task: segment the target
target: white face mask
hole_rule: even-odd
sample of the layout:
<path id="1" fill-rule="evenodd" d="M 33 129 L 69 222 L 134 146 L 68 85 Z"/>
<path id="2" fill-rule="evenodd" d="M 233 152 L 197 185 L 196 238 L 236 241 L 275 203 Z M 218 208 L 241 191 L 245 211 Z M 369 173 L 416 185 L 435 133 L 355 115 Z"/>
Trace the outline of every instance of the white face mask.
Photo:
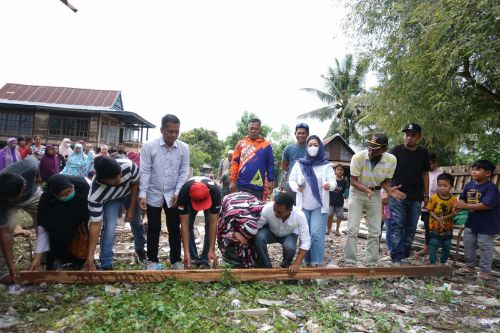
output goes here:
<path id="1" fill-rule="evenodd" d="M 316 147 L 312 146 L 311 147 L 307 147 L 307 151 L 308 153 L 311 157 L 315 157 L 317 155 L 319 148 L 320 147 Z"/>
<path id="2" fill-rule="evenodd" d="M 64 142 L 64 147 L 67 148 L 71 145 L 70 144 L 69 142 Z"/>

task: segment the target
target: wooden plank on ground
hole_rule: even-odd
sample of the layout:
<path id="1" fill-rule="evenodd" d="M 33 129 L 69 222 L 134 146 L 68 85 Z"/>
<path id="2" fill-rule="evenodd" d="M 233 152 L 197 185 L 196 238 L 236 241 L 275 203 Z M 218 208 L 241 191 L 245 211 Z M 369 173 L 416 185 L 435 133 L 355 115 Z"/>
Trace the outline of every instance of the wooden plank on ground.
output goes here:
<path id="1" fill-rule="evenodd" d="M 290 277 L 286 269 L 279 268 L 263 269 L 242 269 L 224 270 L 220 269 L 206 270 L 172 270 L 150 271 L 141 270 L 135 271 L 99 271 L 93 272 L 75 271 L 19 272 L 19 284 L 50 283 L 86 283 L 91 284 L 124 282 L 125 283 L 140 283 L 159 282 L 169 279 L 200 282 L 218 281 L 222 279 L 231 277 L 237 281 L 287 280 L 356 278 L 365 279 L 399 277 L 450 276 L 452 267 L 446 266 L 399 266 L 397 267 L 380 267 L 368 268 L 360 267 L 350 268 L 346 267 L 336 268 L 302 268 L 294 277 Z"/>

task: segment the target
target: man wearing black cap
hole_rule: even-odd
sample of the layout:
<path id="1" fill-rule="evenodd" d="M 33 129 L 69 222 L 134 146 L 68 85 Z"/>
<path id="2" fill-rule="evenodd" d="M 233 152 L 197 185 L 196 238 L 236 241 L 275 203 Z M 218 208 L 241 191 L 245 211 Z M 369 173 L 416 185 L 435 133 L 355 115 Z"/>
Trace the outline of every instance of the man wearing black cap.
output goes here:
<path id="1" fill-rule="evenodd" d="M 375 266 L 378 260 L 380 227 L 382 204 L 380 191 L 383 187 L 390 196 L 400 199 L 404 198 L 404 194 L 398 190 L 399 186 L 390 187 L 390 182 L 396 168 L 396 159 L 394 155 L 387 153 L 388 139 L 384 134 L 374 134 L 370 140 L 366 142 L 367 149 L 357 153 L 352 157 L 350 170 L 351 172 L 351 181 L 349 203 L 348 226 L 347 237 L 345 247 L 345 262 L 346 266 L 356 266 L 357 260 L 357 241 L 360 221 L 364 210 L 366 210 L 366 218 L 369 232 L 366 253 L 366 266 Z"/>
<path id="2" fill-rule="evenodd" d="M 191 178 L 181 187 L 178 198 L 178 205 L 184 254 L 184 268 L 191 268 L 191 258 L 195 265 L 200 268 L 209 268 L 209 262 L 213 262 L 214 268 L 218 262 L 215 253 L 215 241 L 217 229 L 217 223 L 221 206 L 221 193 L 219 188 L 211 178 L 195 176 Z M 198 211 L 203 211 L 205 219 L 205 231 L 202 255 L 198 256 L 194 233 L 194 224 Z"/>
<path id="3" fill-rule="evenodd" d="M 393 245 L 393 249 L 391 252 L 391 258 L 393 263 L 401 263 L 410 256 L 411 246 L 414 239 L 415 232 L 421 209 L 422 200 L 427 205 L 428 199 L 430 162 L 427 150 L 418 146 L 421 136 L 421 126 L 415 123 L 409 123 L 403 128 L 404 138 L 404 143 L 396 146 L 389 151 L 397 158 L 397 166 L 391 182 L 391 186 L 400 186 L 401 191 L 407 196 L 403 199 L 399 199 L 393 197 L 389 198 L 389 205 L 392 218 L 392 223 L 390 232 Z"/>

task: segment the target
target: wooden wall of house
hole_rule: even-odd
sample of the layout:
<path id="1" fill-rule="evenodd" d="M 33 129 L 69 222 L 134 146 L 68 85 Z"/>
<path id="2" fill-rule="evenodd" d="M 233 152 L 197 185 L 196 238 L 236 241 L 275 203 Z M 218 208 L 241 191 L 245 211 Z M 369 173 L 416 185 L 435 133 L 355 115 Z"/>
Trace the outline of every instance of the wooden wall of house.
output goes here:
<path id="1" fill-rule="evenodd" d="M 337 139 L 334 139 L 328 143 L 325 148 L 327 155 L 328 160 L 333 161 L 340 161 L 349 162 L 352 157 L 352 153 L 347 149 L 341 140 Z"/>
<path id="2" fill-rule="evenodd" d="M 42 139 L 42 141 L 46 141 L 44 140 L 47 139 L 49 126 L 49 112 L 47 111 L 35 111 L 33 135 L 37 135 L 35 134 L 41 135 Z"/>
<path id="3" fill-rule="evenodd" d="M 90 116 L 89 127 L 89 133 L 88 142 L 92 143 L 92 144 L 96 145 L 98 141 L 99 125 L 99 115 L 92 115 Z"/>

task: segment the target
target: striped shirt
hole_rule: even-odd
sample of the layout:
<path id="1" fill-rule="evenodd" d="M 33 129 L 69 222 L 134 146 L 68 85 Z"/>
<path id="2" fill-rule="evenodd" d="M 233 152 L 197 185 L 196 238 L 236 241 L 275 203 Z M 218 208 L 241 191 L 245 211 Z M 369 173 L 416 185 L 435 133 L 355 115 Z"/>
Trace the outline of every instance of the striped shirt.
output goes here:
<path id="1" fill-rule="evenodd" d="M 389 153 L 383 153 L 380 161 L 372 168 L 367 149 L 353 155 L 351 161 L 350 170 L 351 176 L 357 176 L 359 182 L 366 186 L 380 186 L 382 182 L 393 177 L 397 164 L 397 160 L 395 156 Z"/>
<path id="2" fill-rule="evenodd" d="M 120 164 L 121 170 L 121 181 L 119 185 L 113 186 L 101 183 L 94 179 L 91 186 L 88 201 L 90 216 L 90 222 L 101 222 L 102 220 L 103 207 L 104 203 L 130 195 L 130 185 L 133 183 L 137 183 L 139 179 L 139 169 L 133 162 L 127 159 L 117 159 L 116 161 Z"/>

